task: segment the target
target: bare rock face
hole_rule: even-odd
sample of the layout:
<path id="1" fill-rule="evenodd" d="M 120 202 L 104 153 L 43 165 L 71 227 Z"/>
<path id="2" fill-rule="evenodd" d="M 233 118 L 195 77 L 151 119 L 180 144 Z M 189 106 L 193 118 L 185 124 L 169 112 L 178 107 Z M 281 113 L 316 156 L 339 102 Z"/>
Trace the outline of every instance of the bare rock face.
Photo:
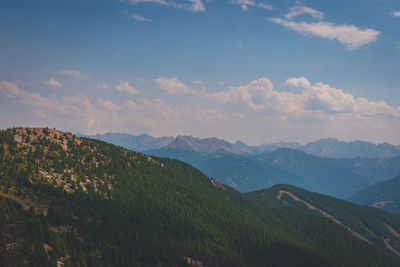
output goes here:
<path id="1" fill-rule="evenodd" d="M 226 187 L 221 183 L 212 178 L 211 177 L 210 181 L 215 187 L 221 189 L 221 190 L 226 191 Z"/>

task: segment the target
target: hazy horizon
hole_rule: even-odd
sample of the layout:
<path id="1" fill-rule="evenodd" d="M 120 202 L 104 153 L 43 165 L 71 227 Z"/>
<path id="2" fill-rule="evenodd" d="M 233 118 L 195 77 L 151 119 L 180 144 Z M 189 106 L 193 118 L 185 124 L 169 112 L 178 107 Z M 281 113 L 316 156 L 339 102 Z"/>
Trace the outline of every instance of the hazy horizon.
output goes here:
<path id="1" fill-rule="evenodd" d="M 2 34 L 0 51 L 0 128 L 19 126 L 41 126 L 88 134 L 115 132 L 137 135 L 144 133 L 154 136 L 192 135 L 200 138 L 215 137 L 234 142 L 240 140 L 250 145 L 283 141 L 303 144 L 323 138 L 330 137 L 345 141 L 361 140 L 376 143 L 400 144 L 400 5 L 399 1 L 355 0 L 351 2 L 341 0 L 332 2 L 309 0 L 305 1 L 207 0 L 103 0 L 41 1 L 37 2 L 4 0 L 0 4 L 0 30 Z"/>

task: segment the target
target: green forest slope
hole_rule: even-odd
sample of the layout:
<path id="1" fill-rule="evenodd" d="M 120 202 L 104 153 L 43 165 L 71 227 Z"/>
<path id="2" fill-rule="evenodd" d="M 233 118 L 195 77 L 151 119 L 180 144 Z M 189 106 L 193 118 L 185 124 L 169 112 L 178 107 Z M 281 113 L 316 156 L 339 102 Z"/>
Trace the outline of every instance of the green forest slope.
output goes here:
<path id="1" fill-rule="evenodd" d="M 15 128 L 0 131 L 0 195 L 2 206 L 0 256 L 0 265 L 7 266 L 23 265 L 32 266 L 126 266 L 362 266 L 400 266 L 400 257 L 355 235 L 346 228 L 319 214 L 310 214 L 297 208 L 289 207 L 270 209 L 207 177 L 189 165 L 175 160 L 152 157 L 137 153 L 100 141 L 84 138 L 77 138 L 73 135 L 46 128 Z"/>

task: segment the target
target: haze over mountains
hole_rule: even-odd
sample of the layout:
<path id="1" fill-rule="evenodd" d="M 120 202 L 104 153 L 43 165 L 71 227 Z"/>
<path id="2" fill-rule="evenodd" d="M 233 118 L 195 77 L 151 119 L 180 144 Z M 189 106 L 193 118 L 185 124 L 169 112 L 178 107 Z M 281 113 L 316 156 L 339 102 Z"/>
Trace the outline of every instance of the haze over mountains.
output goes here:
<path id="1" fill-rule="evenodd" d="M 146 134 L 142 134 L 137 136 L 127 134 L 113 133 L 108 133 L 101 135 L 99 134 L 91 136 L 87 136 L 89 137 L 97 139 L 117 145 L 124 147 L 128 149 L 141 152 L 149 150 L 154 149 L 160 148 L 165 146 L 172 142 L 175 139 L 172 137 L 168 137 L 156 138 Z M 86 136 L 80 133 L 77 133 L 77 136 Z"/>
<path id="2" fill-rule="evenodd" d="M 163 137 L 158 138 L 143 134 L 136 136 L 127 134 L 113 133 L 105 133 L 107 134 L 87 135 L 89 137 L 109 142 L 130 149 L 142 152 L 149 150 L 162 148 L 164 147 L 185 149 L 207 154 L 220 153 L 251 154 L 260 154 L 267 151 L 272 151 L 279 148 L 289 148 L 302 150 L 308 154 L 320 157 L 335 158 L 354 158 L 358 157 L 371 158 L 380 158 L 398 156 L 400 155 L 400 145 L 393 145 L 388 143 L 376 144 L 369 142 L 357 140 L 349 142 L 343 141 L 333 138 L 326 138 L 322 139 L 302 145 L 294 142 L 282 142 L 267 144 L 263 144 L 259 146 L 250 146 L 239 140 L 233 144 L 222 139 L 214 138 L 206 138 L 202 139 L 191 136 Z M 83 135 L 78 133 L 78 137 Z"/>
<path id="3" fill-rule="evenodd" d="M 391 179 L 400 173 L 400 147 L 386 143 L 377 145 L 364 141 L 344 142 L 333 139 L 322 139 L 302 146 L 296 143 L 280 143 L 257 146 L 249 146 L 239 141 L 234 144 L 218 138 L 210 138 L 202 139 L 189 136 L 179 136 L 175 138 L 141 138 L 140 147 L 136 142 L 139 137 L 124 135 L 124 139 L 119 139 L 119 134 L 94 135 L 93 137 L 98 139 L 108 141 L 126 148 L 136 147 L 140 151 L 159 156 L 175 158 L 186 162 L 196 167 L 206 174 L 242 192 L 257 190 L 276 184 L 284 183 L 299 186 L 309 190 L 342 198 L 347 198 L 353 195 L 357 191 L 384 180 Z"/>
<path id="4" fill-rule="evenodd" d="M 400 175 L 395 178 L 377 183 L 365 189 L 361 190 L 352 196 L 352 197 L 348 200 L 361 205 L 366 205 L 375 207 L 383 209 L 391 212 L 400 213 Z"/>

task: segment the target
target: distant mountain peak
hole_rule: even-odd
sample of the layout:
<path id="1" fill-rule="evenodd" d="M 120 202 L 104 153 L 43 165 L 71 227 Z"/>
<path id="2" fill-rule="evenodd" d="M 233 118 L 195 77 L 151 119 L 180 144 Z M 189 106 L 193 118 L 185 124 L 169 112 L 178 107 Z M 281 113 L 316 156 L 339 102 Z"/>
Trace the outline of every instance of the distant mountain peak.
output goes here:
<path id="1" fill-rule="evenodd" d="M 311 142 L 300 148 L 305 152 L 310 154 L 315 155 L 322 157 L 339 158 L 347 158 L 366 157 L 371 158 L 376 157 L 378 158 L 395 156 L 400 155 L 400 147 L 385 143 L 377 145 L 371 142 L 358 140 L 354 141 L 341 141 L 335 138 L 325 138 L 312 142 Z"/>
<path id="2" fill-rule="evenodd" d="M 224 140 L 215 137 L 205 138 L 204 139 L 191 136 L 186 136 L 178 135 L 173 142 L 166 146 L 167 149 L 172 149 L 177 150 L 177 149 L 196 152 L 206 154 L 230 153 L 237 154 L 243 154 L 243 152 L 241 151 L 232 144 Z"/>
<path id="3" fill-rule="evenodd" d="M 174 137 L 163 137 L 157 138 L 144 133 L 137 136 L 132 135 L 128 134 L 118 133 L 111 133 L 109 132 L 104 134 L 98 134 L 90 136 L 86 136 L 88 137 L 108 142 L 117 145 L 124 147 L 131 150 L 143 152 L 149 150 L 158 149 L 165 146 L 174 141 Z"/>

